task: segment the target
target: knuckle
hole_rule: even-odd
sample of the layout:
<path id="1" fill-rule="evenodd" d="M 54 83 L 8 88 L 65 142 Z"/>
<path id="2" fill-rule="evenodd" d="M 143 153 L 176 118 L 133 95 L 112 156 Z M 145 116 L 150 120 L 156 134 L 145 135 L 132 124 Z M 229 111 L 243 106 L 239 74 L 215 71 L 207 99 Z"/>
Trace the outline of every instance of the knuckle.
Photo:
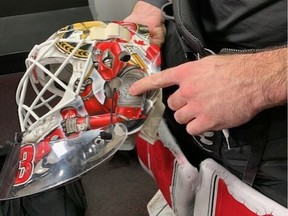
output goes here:
<path id="1" fill-rule="evenodd" d="M 200 131 L 195 128 L 193 123 L 192 122 L 186 125 L 186 129 L 187 133 L 189 133 L 191 135 L 195 136 L 196 135 L 200 135 L 201 133 L 201 131 Z"/>
<path id="2" fill-rule="evenodd" d="M 156 74 L 156 75 L 152 77 L 151 75 L 151 82 L 154 87 L 160 87 L 163 82 L 163 78 L 164 76 L 159 75 L 161 74 Z"/>
<path id="3" fill-rule="evenodd" d="M 179 112 L 175 112 L 174 115 L 175 120 L 180 124 L 184 124 L 187 122 L 184 120 L 184 116 L 180 113 Z"/>
<path id="4" fill-rule="evenodd" d="M 192 93 L 192 88 L 191 84 L 187 85 L 181 85 L 181 87 L 179 89 L 179 96 L 184 98 L 188 98 L 191 97 Z"/>
<path id="5" fill-rule="evenodd" d="M 170 96 L 167 101 L 168 107 L 173 110 L 175 111 L 175 106 L 174 101 L 172 96 Z"/>
<path id="6" fill-rule="evenodd" d="M 166 71 L 162 71 L 161 73 L 152 74 L 154 75 L 150 76 L 150 80 L 153 86 L 157 88 L 162 87 L 166 87 L 175 84 L 177 84 L 177 80 L 178 80 L 176 71 L 175 71 L 172 69 L 167 69 Z"/>

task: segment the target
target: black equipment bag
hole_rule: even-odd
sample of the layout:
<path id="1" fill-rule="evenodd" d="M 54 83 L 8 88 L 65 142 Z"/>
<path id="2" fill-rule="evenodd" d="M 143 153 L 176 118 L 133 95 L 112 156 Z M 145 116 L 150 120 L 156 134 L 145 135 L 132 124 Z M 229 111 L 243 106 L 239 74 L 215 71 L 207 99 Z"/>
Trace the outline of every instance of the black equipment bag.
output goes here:
<path id="1" fill-rule="evenodd" d="M 186 132 L 185 125 L 181 125 L 176 122 L 174 118 L 174 111 L 169 109 L 166 102 L 168 98 L 177 88 L 177 86 L 168 87 L 163 89 L 163 101 L 166 106 L 164 117 L 166 120 L 169 128 L 177 140 L 185 155 L 190 162 L 197 167 L 202 160 L 208 157 L 212 157 L 245 182 L 267 196 L 273 199 L 282 205 L 287 207 L 287 106 L 285 105 L 266 110 L 260 113 L 249 122 L 238 127 L 229 130 L 230 136 L 228 137 L 230 148 L 227 148 L 227 140 L 221 131 L 214 131 L 213 137 L 207 138 L 214 144 L 210 146 L 205 146 L 197 136 L 193 137 Z M 173 0 L 173 4 L 168 4 L 163 7 L 163 14 L 167 18 L 166 25 L 167 29 L 166 42 L 162 48 L 163 64 L 163 69 L 176 66 L 185 62 L 199 59 L 220 51 L 221 50 L 211 50 L 210 42 L 205 32 L 197 10 L 199 2 L 194 0 Z M 280 47 L 287 42 L 287 37 L 278 43 Z"/>

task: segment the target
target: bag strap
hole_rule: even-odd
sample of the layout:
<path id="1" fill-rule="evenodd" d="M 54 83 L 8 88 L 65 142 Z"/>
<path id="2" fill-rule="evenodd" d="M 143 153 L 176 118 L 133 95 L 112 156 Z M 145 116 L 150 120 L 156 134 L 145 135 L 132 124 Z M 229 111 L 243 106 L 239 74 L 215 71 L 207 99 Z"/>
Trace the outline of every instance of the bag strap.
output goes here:
<path id="1" fill-rule="evenodd" d="M 252 143 L 250 152 L 248 160 L 241 180 L 250 186 L 252 186 L 256 176 L 258 168 L 259 168 L 264 151 L 266 146 L 268 135 L 268 130 L 269 126 L 266 124 L 262 125 L 259 125 L 258 134 L 257 132 L 255 136 Z"/>
<path id="2" fill-rule="evenodd" d="M 203 35 L 203 27 L 201 24 L 198 11 L 197 12 L 196 7 L 197 1 L 191 0 L 173 0 L 173 3 L 169 3 L 165 4 L 162 8 L 162 13 L 164 17 L 169 20 L 173 20 L 174 22 L 181 42 L 184 46 L 183 50 L 189 56 L 191 52 L 197 59 L 204 57 L 213 53 L 208 49 L 206 48 L 205 39 Z"/>

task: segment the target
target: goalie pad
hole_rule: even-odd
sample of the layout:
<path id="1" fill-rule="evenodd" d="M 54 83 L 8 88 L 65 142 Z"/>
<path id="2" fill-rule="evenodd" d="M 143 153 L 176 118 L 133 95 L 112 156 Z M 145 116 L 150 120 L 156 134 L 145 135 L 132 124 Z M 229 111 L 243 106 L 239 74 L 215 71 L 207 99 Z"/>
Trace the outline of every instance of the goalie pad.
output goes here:
<path id="1" fill-rule="evenodd" d="M 136 139 L 136 144 L 139 160 L 143 168 L 153 177 L 162 194 L 157 193 L 150 202 L 147 207 L 150 215 L 164 215 L 172 211 L 174 215 L 181 216 L 195 215 L 200 216 L 224 216 L 228 215 L 263 216 L 287 216 L 287 209 L 244 183 L 219 164 L 211 159 L 206 159 L 201 163 L 199 171 L 193 166 L 188 161 L 174 139 L 164 121 L 162 120 L 159 127 L 159 139 L 152 144 L 147 141 L 140 136 Z"/>

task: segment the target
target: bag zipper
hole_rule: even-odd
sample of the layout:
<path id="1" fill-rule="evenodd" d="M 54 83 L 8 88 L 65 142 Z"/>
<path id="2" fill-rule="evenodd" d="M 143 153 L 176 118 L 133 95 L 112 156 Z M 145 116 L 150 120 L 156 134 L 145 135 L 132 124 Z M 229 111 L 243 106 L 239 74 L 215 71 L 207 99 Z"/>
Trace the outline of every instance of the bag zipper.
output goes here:
<path id="1" fill-rule="evenodd" d="M 259 52 L 270 51 L 283 48 L 287 48 L 287 44 L 284 45 L 274 46 L 263 48 L 246 49 L 242 49 L 226 48 L 222 48 L 219 53 L 222 54 L 234 54 L 239 53 L 246 54 L 250 54 Z"/>
<path id="2" fill-rule="evenodd" d="M 194 54 L 199 56 L 200 58 L 206 56 L 210 54 L 209 52 L 207 53 L 204 45 L 202 41 L 195 35 L 188 30 L 182 21 L 182 19 L 180 9 L 181 8 L 180 4 L 182 4 L 180 0 L 176 1 L 174 1 L 172 7 L 173 5 L 174 13 L 173 13 L 175 24 L 176 22 L 176 28 L 177 28 L 179 32 L 181 37 L 190 48 Z"/>

